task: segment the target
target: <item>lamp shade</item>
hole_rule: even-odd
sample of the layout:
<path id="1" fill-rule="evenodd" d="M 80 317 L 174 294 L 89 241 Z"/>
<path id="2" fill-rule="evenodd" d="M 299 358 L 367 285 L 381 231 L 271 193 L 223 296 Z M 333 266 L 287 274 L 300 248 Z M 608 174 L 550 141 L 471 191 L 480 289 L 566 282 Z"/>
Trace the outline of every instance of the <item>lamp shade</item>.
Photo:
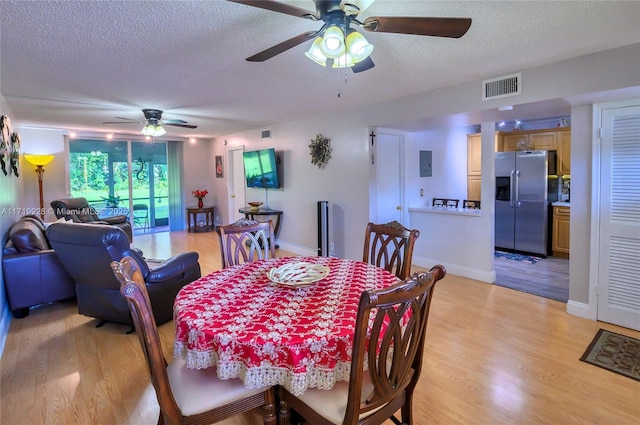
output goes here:
<path id="1" fill-rule="evenodd" d="M 54 159 L 54 155 L 40 155 L 28 154 L 24 154 L 24 158 L 30 163 L 37 166 L 43 166 L 48 164 Z"/>
<path id="2" fill-rule="evenodd" d="M 355 63 L 351 55 L 347 52 L 344 53 L 344 54 L 334 59 L 332 67 L 335 68 L 347 68 L 351 67 L 355 65 Z"/>
<path id="3" fill-rule="evenodd" d="M 344 34 L 342 30 L 336 25 L 332 25 L 324 32 L 323 39 L 320 45 L 320 49 L 325 56 L 329 58 L 336 58 L 340 56 L 344 53 L 345 49 L 344 38 Z"/>
<path id="4" fill-rule="evenodd" d="M 161 136 L 165 134 L 166 134 L 166 130 L 160 125 L 147 124 L 141 131 L 141 133 L 146 136 L 157 137 Z"/>
<path id="5" fill-rule="evenodd" d="M 320 47 L 323 41 L 322 37 L 317 37 L 310 48 L 305 54 L 308 58 L 312 60 L 318 64 L 322 66 L 326 66 L 327 57 L 323 54 Z"/>
<path id="6" fill-rule="evenodd" d="M 369 43 L 362 34 L 354 30 L 347 35 L 346 41 L 346 47 L 352 58 L 354 63 L 360 62 L 368 57 L 372 53 L 374 46 Z"/>

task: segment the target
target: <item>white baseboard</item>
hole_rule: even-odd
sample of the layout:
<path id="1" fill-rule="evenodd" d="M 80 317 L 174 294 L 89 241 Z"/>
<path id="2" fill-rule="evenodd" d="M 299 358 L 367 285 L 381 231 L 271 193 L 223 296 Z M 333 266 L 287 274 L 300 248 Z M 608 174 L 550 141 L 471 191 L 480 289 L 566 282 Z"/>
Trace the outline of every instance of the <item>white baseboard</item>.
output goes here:
<path id="1" fill-rule="evenodd" d="M 309 248 L 296 245 L 285 242 L 278 240 L 277 243 L 280 249 L 302 256 L 317 256 L 317 251 Z"/>
<path id="2" fill-rule="evenodd" d="M 457 264 L 451 263 L 444 263 L 438 260 L 414 256 L 412 261 L 413 265 L 429 269 L 435 265 L 440 264 L 444 266 L 447 272 L 455 275 L 464 277 L 488 283 L 494 283 L 496 279 L 495 270 L 490 271 L 471 268 Z"/>
<path id="3" fill-rule="evenodd" d="M 596 310 L 586 303 L 582 303 L 571 300 L 567 301 L 567 313 L 571 315 L 595 321 L 597 318 L 597 314 Z"/>

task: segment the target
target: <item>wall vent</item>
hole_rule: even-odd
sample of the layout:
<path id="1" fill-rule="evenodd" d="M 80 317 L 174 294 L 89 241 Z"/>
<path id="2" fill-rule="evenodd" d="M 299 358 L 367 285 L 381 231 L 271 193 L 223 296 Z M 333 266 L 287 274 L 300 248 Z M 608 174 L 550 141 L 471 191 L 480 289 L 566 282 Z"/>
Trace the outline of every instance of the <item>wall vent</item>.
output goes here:
<path id="1" fill-rule="evenodd" d="M 517 95 L 521 94 L 521 72 L 509 75 L 482 81 L 482 101 Z"/>
<path id="2" fill-rule="evenodd" d="M 266 129 L 261 131 L 261 139 L 270 139 L 271 137 L 271 129 Z"/>

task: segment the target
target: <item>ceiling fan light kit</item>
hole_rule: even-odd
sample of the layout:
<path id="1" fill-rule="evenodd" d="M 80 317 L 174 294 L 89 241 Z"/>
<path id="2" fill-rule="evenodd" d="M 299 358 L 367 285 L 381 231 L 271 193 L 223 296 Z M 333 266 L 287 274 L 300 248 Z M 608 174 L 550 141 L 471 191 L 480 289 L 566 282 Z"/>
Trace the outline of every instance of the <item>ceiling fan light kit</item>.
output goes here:
<path id="1" fill-rule="evenodd" d="M 311 60 L 322 66 L 326 66 L 327 58 L 322 52 L 320 46 L 322 43 L 322 37 L 317 37 L 310 48 L 305 54 Z"/>
<path id="2" fill-rule="evenodd" d="M 366 31 L 452 38 L 459 38 L 466 34 L 472 23 L 471 18 L 425 17 L 369 17 L 363 21 L 358 20 L 358 15 L 371 5 L 375 0 L 314 0 L 317 12 L 314 12 L 273 0 L 226 0 L 233 2 L 315 21 L 324 21 L 323 26 L 316 32 L 305 32 L 266 49 L 248 58 L 249 62 L 260 62 L 265 61 L 294 47 L 313 39 L 313 44 L 305 54 L 311 60 L 322 66 L 326 66 L 328 58 L 333 60 L 332 68 L 351 67 L 355 74 L 375 67 L 370 57 L 373 47 L 362 34 L 351 27 L 358 26 Z"/>
<path id="3" fill-rule="evenodd" d="M 160 125 L 157 125 L 149 124 L 145 126 L 144 126 L 141 132 L 143 135 L 153 137 L 159 137 L 165 134 L 166 134 L 166 130 Z"/>
<path id="4" fill-rule="evenodd" d="M 145 124 L 141 131 L 143 135 L 150 138 L 159 137 L 165 135 L 167 132 L 163 125 L 194 129 L 198 126 L 189 124 L 183 120 L 163 120 L 162 115 L 163 111 L 158 109 L 142 109 L 145 121 L 136 121 L 128 118 L 116 117 L 117 118 L 124 121 L 106 122 L 102 124 L 129 124 L 134 123 L 141 124 Z"/>

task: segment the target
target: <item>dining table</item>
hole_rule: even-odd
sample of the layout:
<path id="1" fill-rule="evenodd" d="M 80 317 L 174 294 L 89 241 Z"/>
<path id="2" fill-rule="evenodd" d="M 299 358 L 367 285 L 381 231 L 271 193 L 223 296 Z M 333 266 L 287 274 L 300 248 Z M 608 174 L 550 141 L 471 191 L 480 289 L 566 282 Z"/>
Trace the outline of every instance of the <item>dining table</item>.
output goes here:
<path id="1" fill-rule="evenodd" d="M 175 330 L 174 357 L 185 359 L 188 368 L 199 369 L 215 367 L 219 379 L 241 379 L 245 386 L 252 388 L 279 385 L 296 395 L 304 393 L 308 388 L 331 389 L 337 382 L 349 380 L 353 340 L 360 296 L 366 290 L 383 288 L 397 283 L 399 278 L 384 269 L 364 262 L 342 258 L 317 256 L 275 258 L 241 264 L 212 272 L 183 287 L 176 296 L 173 313 Z M 308 265 L 325 271 L 315 279 L 298 284 L 281 281 L 271 272 L 300 265 Z"/>

